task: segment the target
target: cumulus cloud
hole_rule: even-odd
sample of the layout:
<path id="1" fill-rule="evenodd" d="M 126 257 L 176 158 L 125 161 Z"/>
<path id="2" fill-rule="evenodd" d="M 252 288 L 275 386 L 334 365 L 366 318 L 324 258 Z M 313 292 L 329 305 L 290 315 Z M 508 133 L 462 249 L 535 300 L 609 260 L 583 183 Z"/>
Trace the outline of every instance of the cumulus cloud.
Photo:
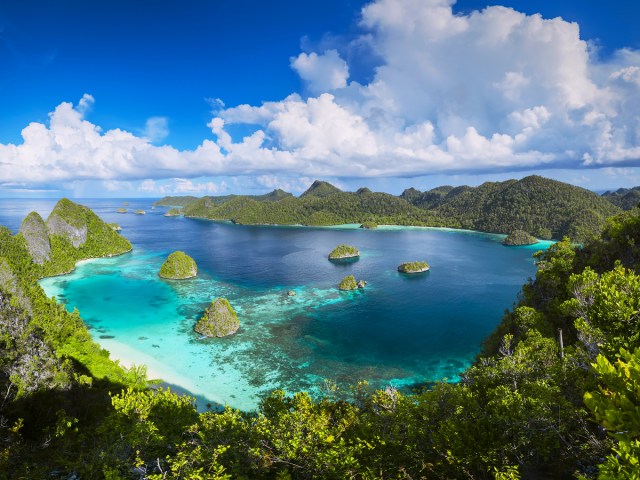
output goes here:
<path id="1" fill-rule="evenodd" d="M 346 87 L 349 74 L 349 69 L 347 63 L 343 60 L 335 49 L 331 49 L 318 56 L 314 51 L 309 54 L 301 53 L 296 57 L 291 59 L 291 66 L 306 83 L 310 90 L 315 93 L 322 93 L 333 90 Z"/>
<path id="2" fill-rule="evenodd" d="M 272 190 L 277 189 L 281 189 L 288 192 L 302 192 L 307 190 L 315 180 L 309 177 L 284 177 L 276 175 L 258 175 L 255 180 L 261 186 L 266 187 Z"/>
<path id="3" fill-rule="evenodd" d="M 462 15 L 452 13 L 453 0 L 377 0 L 362 8 L 360 23 L 362 35 L 351 43 L 354 49 L 366 43 L 379 61 L 368 83 L 349 82 L 349 65 L 336 49 L 303 53 L 291 59 L 291 66 L 303 80 L 305 96 L 295 92 L 282 100 L 226 107 L 221 100 L 211 100 L 213 119 L 208 123 L 214 139 L 205 139 L 196 149 L 188 151 L 152 144 L 168 133 L 166 118 L 151 119 L 143 138 L 118 129 L 104 131 L 84 118 L 94 101 L 86 94 L 76 106 L 64 102 L 51 113 L 48 125 L 33 122 L 22 131 L 22 145 L 0 145 L 0 181 L 39 182 L 83 178 L 107 180 L 186 179 L 173 187 L 189 190 L 188 178 L 221 175 L 257 175 L 265 186 L 281 185 L 273 178 L 316 177 L 418 176 L 441 173 L 507 171 L 544 168 L 625 167 L 640 164 L 640 52 L 623 48 L 604 61 L 579 35 L 578 24 L 521 13 L 509 8 L 494 6 Z M 228 127 L 236 124 L 250 124 L 254 132 L 240 139 L 233 138 Z"/>

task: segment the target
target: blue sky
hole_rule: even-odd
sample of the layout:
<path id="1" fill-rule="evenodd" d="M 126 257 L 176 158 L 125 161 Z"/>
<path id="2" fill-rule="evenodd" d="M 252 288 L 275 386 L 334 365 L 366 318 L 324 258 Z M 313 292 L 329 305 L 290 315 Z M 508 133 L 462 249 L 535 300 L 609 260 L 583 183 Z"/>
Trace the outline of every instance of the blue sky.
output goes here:
<path id="1" fill-rule="evenodd" d="M 537 173 L 597 190 L 640 184 L 640 35 L 637 30 L 640 8 L 636 2 L 583 0 L 557 2 L 521 0 L 495 3 L 475 0 L 278 1 L 234 0 L 184 1 L 40 1 L 0 2 L 0 196 L 161 196 L 165 194 L 214 194 L 263 192 L 278 187 L 298 193 L 319 177 L 351 190 L 361 186 L 397 193 L 410 185 L 424 189 L 443 184 L 476 184 Z"/>

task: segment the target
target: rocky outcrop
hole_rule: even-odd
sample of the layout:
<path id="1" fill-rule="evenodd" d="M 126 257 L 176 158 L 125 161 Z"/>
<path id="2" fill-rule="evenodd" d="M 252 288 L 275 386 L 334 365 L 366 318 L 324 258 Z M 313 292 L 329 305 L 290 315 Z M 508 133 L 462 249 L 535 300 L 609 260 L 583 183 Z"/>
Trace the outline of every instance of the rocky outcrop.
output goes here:
<path id="1" fill-rule="evenodd" d="M 328 257 L 331 260 L 337 260 L 353 258 L 359 257 L 360 253 L 358 249 L 352 246 L 342 244 L 333 249 L 329 254 Z"/>
<path id="2" fill-rule="evenodd" d="M 341 290 L 346 291 L 351 290 L 355 290 L 359 287 L 353 275 L 346 276 L 348 277 L 343 278 L 338 287 Z"/>
<path id="3" fill-rule="evenodd" d="M 86 215 L 88 208 L 77 204 L 65 198 L 60 200 L 56 205 L 46 221 L 47 228 L 50 235 L 58 235 L 65 238 L 76 248 L 80 247 L 86 242 L 88 229 Z"/>
<path id="4" fill-rule="evenodd" d="M 378 225 L 375 222 L 371 221 L 365 221 L 367 222 L 363 222 L 360 226 L 360 228 L 367 229 L 377 229 Z"/>
<path id="5" fill-rule="evenodd" d="M 516 230 L 509 234 L 502 243 L 507 246 L 518 246 L 531 245 L 537 243 L 538 240 L 533 236 L 526 232 L 522 230 Z"/>
<path id="6" fill-rule="evenodd" d="M 171 253 L 161 267 L 159 273 L 160 277 L 168 279 L 185 279 L 195 277 L 197 274 L 197 265 L 193 258 L 181 251 L 178 251 Z"/>
<path id="7" fill-rule="evenodd" d="M 223 298 L 218 298 L 205 310 L 204 314 L 194 327 L 195 332 L 208 337 L 223 337 L 234 334 L 239 328 L 240 324 L 236 313 L 227 299 Z"/>
<path id="8" fill-rule="evenodd" d="M 34 263 L 42 265 L 50 259 L 51 249 L 46 223 L 37 212 L 31 212 L 22 222 L 19 232 L 25 240 L 28 249 Z"/>
<path id="9" fill-rule="evenodd" d="M 397 270 L 402 273 L 412 274 L 425 272 L 429 270 L 430 266 L 426 262 L 422 261 L 415 261 L 411 262 L 403 263 L 399 265 Z"/>

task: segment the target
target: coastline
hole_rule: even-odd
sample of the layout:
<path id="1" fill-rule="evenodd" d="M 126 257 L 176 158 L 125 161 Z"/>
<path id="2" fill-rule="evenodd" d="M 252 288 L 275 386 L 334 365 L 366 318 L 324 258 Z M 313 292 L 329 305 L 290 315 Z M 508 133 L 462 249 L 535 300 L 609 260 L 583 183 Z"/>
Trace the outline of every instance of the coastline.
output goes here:
<path id="1" fill-rule="evenodd" d="M 246 227 L 265 227 L 288 228 L 322 229 L 341 230 L 397 231 L 408 230 L 428 230 L 455 233 L 479 235 L 483 235 L 493 237 L 501 242 L 509 235 L 506 234 L 449 227 L 416 226 L 408 225 L 396 225 L 384 224 L 378 225 L 376 229 L 362 229 L 360 223 L 354 223 L 330 225 L 316 225 L 290 224 L 291 225 L 279 224 L 260 223 L 252 224 L 240 224 L 227 219 L 211 219 L 203 217 L 187 216 L 183 216 L 185 218 L 218 223 L 223 223 Z M 536 243 L 530 245 L 520 246 L 517 248 L 545 249 L 558 241 L 554 239 L 548 240 L 537 239 Z"/>
<path id="2" fill-rule="evenodd" d="M 125 369 L 129 369 L 135 366 L 145 366 L 148 381 L 159 381 L 161 387 L 168 387 L 175 391 L 177 389 L 195 398 L 197 402 L 199 411 L 204 411 L 207 403 L 223 406 L 227 403 L 220 397 L 215 397 L 199 389 L 191 380 L 176 372 L 168 366 L 159 361 L 153 357 L 130 346 L 113 339 L 94 339 L 101 347 L 109 352 L 109 358 Z"/>
<path id="3" fill-rule="evenodd" d="M 78 266 L 87 263 L 89 263 L 96 260 L 112 258 L 124 255 L 133 251 L 133 247 L 128 250 L 124 252 L 116 254 L 107 255 L 102 257 L 94 257 L 83 259 L 78 260 L 74 263 L 74 267 L 67 271 L 49 275 L 44 276 L 38 279 L 38 283 L 39 282 L 44 279 L 57 277 L 66 275 L 70 274 L 74 272 Z"/>

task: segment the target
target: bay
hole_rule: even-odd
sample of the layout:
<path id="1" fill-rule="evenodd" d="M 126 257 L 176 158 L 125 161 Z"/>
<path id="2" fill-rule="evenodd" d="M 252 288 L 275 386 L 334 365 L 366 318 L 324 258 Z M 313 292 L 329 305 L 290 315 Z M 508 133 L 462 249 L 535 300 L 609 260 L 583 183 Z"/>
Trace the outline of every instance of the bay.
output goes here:
<path id="1" fill-rule="evenodd" d="M 454 380 L 480 350 L 481 340 L 497 326 L 505 310 L 512 306 L 523 283 L 535 272 L 532 254 L 549 243 L 526 247 L 504 247 L 499 243 L 505 236 L 454 230 L 391 227 L 370 231 L 347 226 L 329 228 L 254 226 L 163 216 L 166 208 L 151 209 L 152 199 L 130 199 L 126 214 L 116 213 L 123 200 L 79 200 L 107 221 L 119 223 L 134 247 L 132 254 L 80 263 L 73 273 L 40 281 L 45 291 L 71 309 L 78 308 L 94 339 L 125 364 L 147 364 L 152 374 L 197 396 L 201 409 L 206 403 L 225 404 L 247 410 L 256 407 L 261 397 L 275 389 L 321 395 L 328 380 L 345 391 L 362 379 L 376 389 L 391 385 L 407 391 L 438 380 Z M 221 339 L 201 339 L 192 328 L 208 304 L 217 297 L 227 297 L 240 317 L 241 328 L 235 336 Z M 55 200 L 0 200 L 0 223 L 16 232 L 23 217 L 34 209 L 46 218 Z M 167 254 L 181 249 L 194 258 L 200 270 L 197 279 L 167 282 L 156 275 Z M 327 261 L 327 253 L 343 242 L 361 250 L 360 260 L 340 265 Z M 431 265 L 431 271 L 411 277 L 395 271 L 399 263 L 423 259 Z M 335 288 L 343 277 L 350 274 L 369 283 L 364 290 L 341 292 Z M 146 215 L 134 215 L 135 209 L 146 209 Z"/>

